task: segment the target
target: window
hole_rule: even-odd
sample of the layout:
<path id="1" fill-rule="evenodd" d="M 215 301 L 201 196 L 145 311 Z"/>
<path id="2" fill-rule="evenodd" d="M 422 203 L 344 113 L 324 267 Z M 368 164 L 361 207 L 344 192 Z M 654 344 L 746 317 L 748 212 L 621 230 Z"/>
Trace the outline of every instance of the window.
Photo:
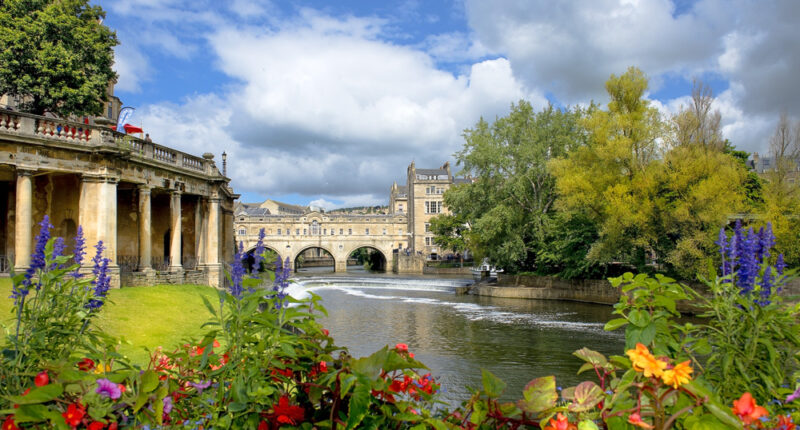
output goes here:
<path id="1" fill-rule="evenodd" d="M 369 228 L 366 228 L 365 233 L 365 235 L 369 235 Z"/>
<path id="2" fill-rule="evenodd" d="M 383 230 L 383 235 L 386 235 L 387 234 L 387 230 L 385 227 Z"/>
<path id="3" fill-rule="evenodd" d="M 239 230 L 239 235 L 243 235 L 242 236 L 246 235 L 246 229 L 243 228 Z"/>
<path id="4" fill-rule="evenodd" d="M 431 237 L 425 237 L 425 244 L 426 246 L 430 246 L 434 245 L 433 238 Z"/>
<path id="5" fill-rule="evenodd" d="M 426 201 L 425 204 L 425 213 L 432 214 L 436 214 L 441 212 L 442 206 L 442 202 L 440 201 Z"/>
<path id="6" fill-rule="evenodd" d="M 352 235 L 352 229 L 350 229 L 352 228 L 348 229 L 348 235 Z"/>
<path id="7" fill-rule="evenodd" d="M 343 229 L 339 229 L 339 235 L 342 235 L 343 233 Z"/>
<path id="8" fill-rule="evenodd" d="M 311 227 L 312 235 L 314 235 L 315 236 L 320 234 L 319 224 L 318 221 L 314 220 L 312 223 Z"/>
<path id="9" fill-rule="evenodd" d="M 323 235 L 327 235 L 327 229 L 323 229 Z"/>
<path id="10" fill-rule="evenodd" d="M 401 227 L 398 231 L 399 234 L 403 234 L 403 230 Z"/>
<path id="11" fill-rule="evenodd" d="M 431 224 L 429 223 L 425 223 L 425 232 L 427 233 L 431 232 L 431 227 L 430 229 Z"/>
<path id="12" fill-rule="evenodd" d="M 299 235 L 300 235 L 300 229 L 296 229 L 296 233 L 294 234 Z"/>
<path id="13" fill-rule="evenodd" d="M 282 229 L 278 228 L 277 231 L 277 235 L 281 235 L 282 233 Z"/>
<path id="14" fill-rule="evenodd" d="M 398 209 L 399 212 L 402 213 L 404 211 L 403 204 L 399 204 Z"/>

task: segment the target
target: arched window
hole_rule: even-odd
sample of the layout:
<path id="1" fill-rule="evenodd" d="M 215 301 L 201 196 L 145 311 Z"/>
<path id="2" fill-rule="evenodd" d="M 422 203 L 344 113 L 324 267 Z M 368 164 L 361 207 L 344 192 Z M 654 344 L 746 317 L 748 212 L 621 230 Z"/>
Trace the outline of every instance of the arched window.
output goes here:
<path id="1" fill-rule="evenodd" d="M 311 230 L 313 236 L 319 235 L 319 223 L 317 220 L 313 220 L 315 221 L 312 221 Z"/>

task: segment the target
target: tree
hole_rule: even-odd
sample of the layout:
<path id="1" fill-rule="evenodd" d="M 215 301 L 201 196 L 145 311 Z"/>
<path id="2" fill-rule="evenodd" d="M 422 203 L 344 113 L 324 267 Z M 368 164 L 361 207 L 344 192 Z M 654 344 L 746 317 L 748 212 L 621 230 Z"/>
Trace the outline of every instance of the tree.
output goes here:
<path id="1" fill-rule="evenodd" d="M 469 225 L 464 221 L 463 217 L 450 214 L 440 214 L 430 219 L 430 229 L 434 235 L 434 242 L 445 250 L 450 250 L 461 255 L 460 259 L 463 263 L 463 252 L 468 249 L 466 236 L 469 232 Z"/>
<path id="2" fill-rule="evenodd" d="M 98 115 L 102 113 L 109 82 L 117 77 L 112 69 L 113 59 L 113 49 L 118 43 L 115 33 L 101 23 L 106 13 L 98 6 L 89 5 L 87 0 L 3 0 L 0 4 L 0 93 L 17 97 L 21 102 L 20 108 L 25 111 L 38 114 L 51 112 L 60 116 L 77 115 Z"/>
<path id="3" fill-rule="evenodd" d="M 550 106 L 537 113 L 528 102 L 522 101 L 511 107 L 511 111 L 506 117 L 498 118 L 491 125 L 481 118 L 474 128 L 464 131 L 465 145 L 456 155 L 458 164 L 463 166 L 463 173 L 473 178 L 473 182 L 452 187 L 444 194 L 445 204 L 459 222 L 470 225 L 470 232 L 466 235 L 468 248 L 479 258 L 488 257 L 495 265 L 510 270 L 531 270 L 536 268 L 537 256 L 547 246 L 546 239 L 555 210 L 555 182 L 547 170 L 547 163 L 551 158 L 561 156 L 585 140 L 585 134 L 578 121 L 585 113 L 580 108 L 560 110 Z M 446 230 L 436 238 L 446 243 L 449 239 Z"/>
<path id="4" fill-rule="evenodd" d="M 611 99 L 606 110 L 595 109 L 582 123 L 590 135 L 586 143 L 550 162 L 550 170 L 555 178 L 558 192 L 558 208 L 597 226 L 597 238 L 590 248 L 586 258 L 600 264 L 615 262 L 628 263 L 643 267 L 656 245 L 656 236 L 649 221 L 653 219 L 655 208 L 654 184 L 656 173 L 653 162 L 658 154 L 663 125 L 658 113 L 644 97 L 647 86 L 647 78 L 640 70 L 632 67 L 621 76 L 612 75 L 605 85 Z"/>
<path id="5" fill-rule="evenodd" d="M 764 184 L 765 219 L 773 224 L 773 230 L 776 237 L 776 247 L 778 251 L 784 253 L 787 264 L 794 266 L 800 264 L 800 220 L 798 216 L 800 212 L 800 175 L 798 171 L 800 160 L 800 120 L 793 123 L 784 112 L 780 117 L 774 133 L 770 140 L 770 155 L 774 167 L 764 173 Z"/>

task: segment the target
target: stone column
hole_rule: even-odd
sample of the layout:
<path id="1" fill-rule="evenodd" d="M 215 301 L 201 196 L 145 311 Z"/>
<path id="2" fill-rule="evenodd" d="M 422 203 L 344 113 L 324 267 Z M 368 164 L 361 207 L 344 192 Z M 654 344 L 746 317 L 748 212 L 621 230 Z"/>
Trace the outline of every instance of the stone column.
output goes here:
<path id="1" fill-rule="evenodd" d="M 79 225 L 83 227 L 87 250 L 87 258 L 84 260 L 87 268 L 92 266 L 91 260 L 97 251 L 93 247 L 102 240 L 104 248 L 103 256 L 110 259 L 109 268 L 112 286 L 119 287 L 120 281 L 117 261 L 117 179 L 113 177 L 100 175 L 85 175 L 82 177 L 79 208 Z"/>
<path id="2" fill-rule="evenodd" d="M 138 188 L 139 194 L 139 270 L 144 272 L 152 270 L 152 243 L 151 220 L 151 187 L 147 185 L 141 185 Z"/>
<path id="3" fill-rule="evenodd" d="M 205 224 L 204 203 L 203 199 L 198 197 L 195 206 L 195 224 L 194 228 L 195 244 L 195 256 L 199 267 L 200 264 L 205 262 Z"/>
<path id="4" fill-rule="evenodd" d="M 181 256 L 181 241 L 182 237 L 181 212 L 181 191 L 174 190 L 171 194 L 170 206 L 171 218 L 170 258 L 170 271 L 175 272 L 182 271 Z"/>
<path id="5" fill-rule="evenodd" d="M 15 224 L 15 256 L 14 267 L 17 272 L 22 271 L 30 266 L 30 259 L 32 251 L 32 232 L 33 228 L 32 211 L 32 171 L 24 170 L 17 170 L 16 195 Z"/>
<path id="6" fill-rule="evenodd" d="M 340 259 L 335 259 L 335 264 L 334 271 L 338 273 L 346 273 L 347 269 L 347 256 L 345 256 L 343 260 L 339 258 Z"/>
<path id="7" fill-rule="evenodd" d="M 221 288 L 224 284 L 224 275 L 220 258 L 220 247 L 221 243 L 220 236 L 220 198 L 212 195 L 207 202 L 207 216 L 203 216 L 203 223 L 205 227 L 203 231 L 204 238 L 202 242 L 204 245 L 204 263 L 202 266 L 207 276 L 208 284 L 214 287 Z"/>

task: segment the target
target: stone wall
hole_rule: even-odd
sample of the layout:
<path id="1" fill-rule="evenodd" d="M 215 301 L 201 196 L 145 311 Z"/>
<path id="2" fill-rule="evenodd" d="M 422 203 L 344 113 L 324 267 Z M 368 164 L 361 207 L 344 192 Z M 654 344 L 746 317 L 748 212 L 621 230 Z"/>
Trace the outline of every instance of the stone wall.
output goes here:
<path id="1" fill-rule="evenodd" d="M 423 268 L 423 274 L 440 275 L 471 275 L 471 267 L 448 267 L 444 268 L 436 267 L 427 267 L 427 266 Z"/>
<path id="2" fill-rule="evenodd" d="M 549 300 L 564 300 L 605 304 L 616 304 L 620 297 L 620 290 L 611 286 L 607 280 L 566 280 L 554 277 L 526 275 L 516 275 L 498 274 L 498 283 L 493 285 L 480 284 L 472 288 L 472 292 L 477 295 L 507 298 L 536 299 Z M 789 296 L 800 296 L 800 279 L 796 279 L 784 289 L 783 294 Z M 694 309 L 689 302 L 678 302 L 678 310 L 691 313 Z M 691 285 L 697 290 L 702 292 L 703 288 L 699 285 Z"/>
<path id="3" fill-rule="evenodd" d="M 164 284 L 173 285 L 189 284 L 196 285 L 208 285 L 208 274 L 201 270 L 190 270 L 177 272 L 159 271 L 135 272 L 124 272 L 120 274 L 122 287 L 135 287 Z"/>
<path id="4" fill-rule="evenodd" d="M 419 273 L 423 272 L 425 263 L 424 257 L 412 254 L 410 255 L 406 255 L 402 252 L 393 254 L 394 256 L 392 267 L 393 272 L 401 274 L 410 273 Z"/>

